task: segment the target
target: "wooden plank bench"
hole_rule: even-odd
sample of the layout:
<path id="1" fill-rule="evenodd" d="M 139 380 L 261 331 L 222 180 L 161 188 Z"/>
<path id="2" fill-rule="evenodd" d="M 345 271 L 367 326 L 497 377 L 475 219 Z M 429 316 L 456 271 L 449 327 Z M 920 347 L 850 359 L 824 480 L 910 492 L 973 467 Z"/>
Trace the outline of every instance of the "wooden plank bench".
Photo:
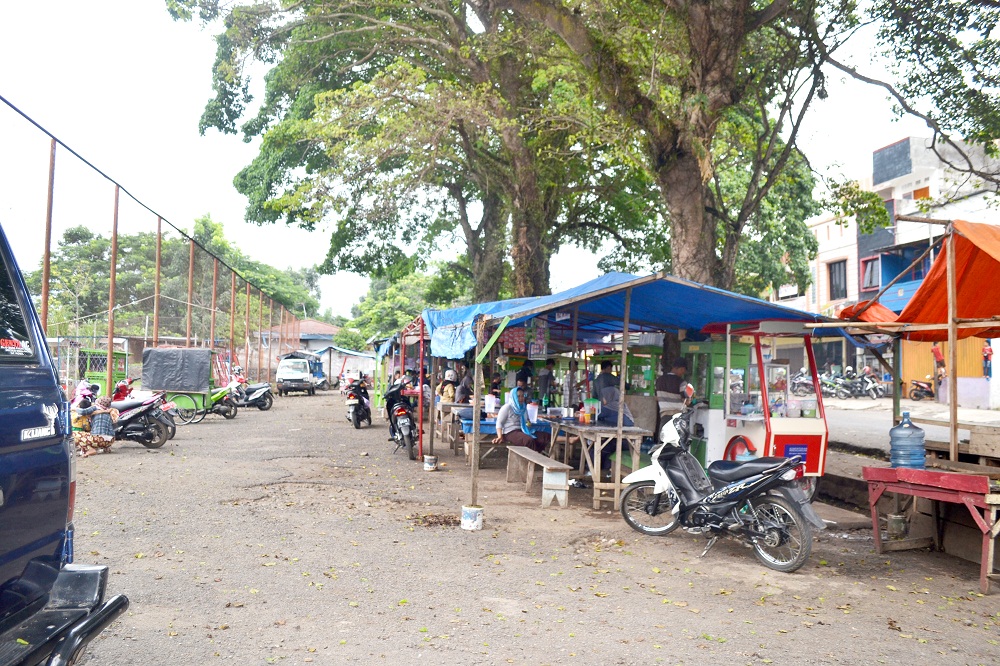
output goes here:
<path id="1" fill-rule="evenodd" d="M 534 481 L 536 465 L 542 468 L 542 508 L 548 507 L 555 499 L 562 508 L 568 507 L 568 497 L 569 479 L 568 474 L 572 467 L 523 446 L 509 446 L 508 453 L 507 475 L 506 479 L 508 483 L 521 482 L 525 483 L 525 492 L 530 495 Z"/>

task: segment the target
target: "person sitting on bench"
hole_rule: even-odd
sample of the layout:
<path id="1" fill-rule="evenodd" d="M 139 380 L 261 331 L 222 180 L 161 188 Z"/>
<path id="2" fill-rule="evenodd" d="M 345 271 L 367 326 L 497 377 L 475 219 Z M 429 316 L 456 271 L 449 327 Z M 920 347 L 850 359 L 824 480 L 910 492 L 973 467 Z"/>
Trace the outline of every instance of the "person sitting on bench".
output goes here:
<path id="1" fill-rule="evenodd" d="M 538 452 L 543 452 L 548 443 L 546 433 L 540 433 L 536 434 L 527 417 L 527 407 L 524 401 L 524 390 L 520 387 L 515 387 L 510 393 L 510 398 L 500 409 L 496 418 L 496 426 L 497 436 L 493 441 L 494 445 L 503 442 L 513 446 L 524 446 Z"/>

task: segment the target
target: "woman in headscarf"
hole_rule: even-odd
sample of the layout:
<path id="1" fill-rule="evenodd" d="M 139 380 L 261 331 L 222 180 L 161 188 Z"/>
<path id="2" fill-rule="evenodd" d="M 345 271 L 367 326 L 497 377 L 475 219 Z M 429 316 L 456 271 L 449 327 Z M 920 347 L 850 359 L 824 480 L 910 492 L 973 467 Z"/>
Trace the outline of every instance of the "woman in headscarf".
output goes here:
<path id="1" fill-rule="evenodd" d="M 543 452 L 548 443 L 548 433 L 536 433 L 527 417 L 527 406 L 524 400 L 524 390 L 520 387 L 515 387 L 510 394 L 510 399 L 500 408 L 496 420 L 497 437 L 493 440 L 494 445 L 503 442 L 513 446 L 525 446 L 539 452 Z"/>

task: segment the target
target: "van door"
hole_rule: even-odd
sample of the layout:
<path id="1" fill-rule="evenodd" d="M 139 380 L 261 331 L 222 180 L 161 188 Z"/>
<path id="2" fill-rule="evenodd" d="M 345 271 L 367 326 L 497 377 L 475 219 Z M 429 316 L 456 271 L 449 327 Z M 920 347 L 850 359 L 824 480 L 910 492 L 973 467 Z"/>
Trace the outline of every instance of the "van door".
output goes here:
<path id="1" fill-rule="evenodd" d="M 64 559 L 71 557 L 71 550 L 66 547 L 72 497 L 71 477 L 72 449 L 69 440 L 68 404 L 61 388 L 37 317 L 4 235 L 0 228 L 0 629 L 8 618 L 28 606 L 43 603 Z"/>

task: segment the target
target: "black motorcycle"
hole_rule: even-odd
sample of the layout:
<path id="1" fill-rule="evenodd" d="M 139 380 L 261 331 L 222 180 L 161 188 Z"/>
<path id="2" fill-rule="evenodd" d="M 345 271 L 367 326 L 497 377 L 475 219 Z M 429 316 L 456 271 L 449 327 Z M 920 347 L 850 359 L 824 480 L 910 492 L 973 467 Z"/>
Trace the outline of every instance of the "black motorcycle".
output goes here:
<path id="1" fill-rule="evenodd" d="M 816 514 L 797 481 L 803 464 L 801 457 L 763 457 L 748 461 L 715 461 L 705 470 L 689 451 L 691 417 L 696 409 L 690 408 L 674 417 L 661 431 L 662 444 L 651 452 L 652 464 L 628 475 L 623 481 L 630 484 L 622 495 L 620 510 L 624 519 L 634 529 L 646 535 L 667 535 L 681 526 L 690 533 L 705 535 L 709 540 L 701 556 L 706 555 L 720 537 L 733 538 L 753 548 L 759 561 L 769 568 L 784 572 L 796 571 L 805 563 L 811 551 L 813 527 L 824 530 L 825 524 Z"/>
<path id="2" fill-rule="evenodd" d="M 160 448 L 170 437 L 169 429 L 174 426 L 173 420 L 160 409 L 163 402 L 163 394 L 159 393 L 145 399 L 125 400 L 111 403 L 112 408 L 118 410 L 119 414 L 115 426 L 115 439 L 135 441 L 148 448 Z"/>
<path id="3" fill-rule="evenodd" d="M 255 407 L 262 411 L 267 411 L 272 407 L 273 403 L 272 387 L 270 383 L 264 382 L 265 383 L 245 384 L 241 384 L 232 391 L 233 401 L 237 407 Z"/>
<path id="4" fill-rule="evenodd" d="M 359 379 L 352 382 L 348 385 L 345 391 L 346 393 L 347 417 L 356 429 L 360 429 L 362 421 L 366 421 L 369 426 L 372 424 L 371 413 L 368 404 L 368 400 L 369 396 L 365 382 Z"/>
<path id="5" fill-rule="evenodd" d="M 390 440 L 396 441 L 396 448 L 392 453 L 401 448 L 406 448 L 410 460 L 416 460 L 416 452 L 414 444 L 414 438 L 416 427 L 413 417 L 413 409 L 409 400 L 402 394 L 403 390 L 412 385 L 409 376 L 403 376 L 391 385 L 385 395 L 386 407 L 390 430 Z"/>

